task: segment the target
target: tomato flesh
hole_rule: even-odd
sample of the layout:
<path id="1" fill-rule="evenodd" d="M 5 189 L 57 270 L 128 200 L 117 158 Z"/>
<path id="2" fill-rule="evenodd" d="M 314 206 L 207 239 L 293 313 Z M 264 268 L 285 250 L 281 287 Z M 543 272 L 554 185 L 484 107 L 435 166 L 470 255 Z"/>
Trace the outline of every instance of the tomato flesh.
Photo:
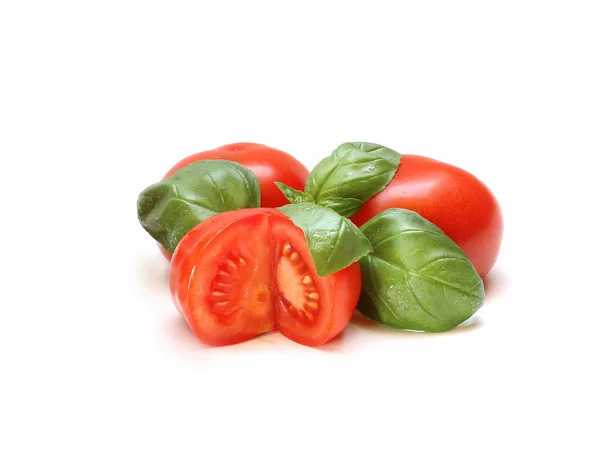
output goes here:
<path id="1" fill-rule="evenodd" d="M 231 344 L 244 341 L 256 335 L 274 329 L 274 313 L 270 295 L 269 254 L 263 243 L 268 231 L 268 221 L 265 215 L 245 215 L 228 224 L 212 218 L 204 222 L 207 226 L 193 229 L 185 238 L 196 245 L 191 246 L 181 245 L 176 248 L 171 267 L 171 286 L 176 304 L 198 338 L 207 343 L 214 345 Z M 254 236 L 245 240 L 244 236 Z"/>
<path id="2" fill-rule="evenodd" d="M 279 299 L 276 309 L 278 328 L 281 333 L 292 340 L 307 345 L 316 346 L 325 343 L 341 332 L 350 320 L 357 304 L 362 282 L 360 269 L 357 262 L 333 275 L 322 277 L 318 276 L 302 230 L 294 226 L 288 218 L 282 215 L 284 219 L 273 221 L 271 230 L 275 244 L 274 258 L 277 262 L 275 275 Z"/>
<path id="3" fill-rule="evenodd" d="M 318 278 L 303 232 L 284 215 L 275 209 L 261 209 L 225 212 L 200 224 L 187 234 L 176 249 L 170 271 L 171 289 L 175 303 L 198 338 L 211 345 L 225 345 L 244 341 L 257 335 L 277 329 L 288 338 L 305 345 L 321 345 L 340 333 L 350 320 L 359 298 L 361 283 L 361 274 L 357 263 L 333 275 Z"/>

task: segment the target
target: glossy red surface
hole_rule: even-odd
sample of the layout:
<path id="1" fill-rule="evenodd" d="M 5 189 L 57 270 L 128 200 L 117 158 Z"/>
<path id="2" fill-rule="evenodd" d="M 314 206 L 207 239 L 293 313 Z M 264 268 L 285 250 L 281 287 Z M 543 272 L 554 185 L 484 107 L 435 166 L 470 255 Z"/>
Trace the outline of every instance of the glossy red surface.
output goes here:
<path id="1" fill-rule="evenodd" d="M 360 226 L 377 214 L 388 208 L 403 208 L 415 211 L 439 227 L 460 246 L 474 265 L 480 276 L 487 274 L 493 267 L 497 259 L 502 239 L 503 229 L 503 219 L 499 203 L 490 189 L 471 173 L 457 167 L 430 158 L 413 155 L 403 155 L 399 169 L 386 189 L 368 201 L 358 214 L 352 217 L 353 222 Z"/>

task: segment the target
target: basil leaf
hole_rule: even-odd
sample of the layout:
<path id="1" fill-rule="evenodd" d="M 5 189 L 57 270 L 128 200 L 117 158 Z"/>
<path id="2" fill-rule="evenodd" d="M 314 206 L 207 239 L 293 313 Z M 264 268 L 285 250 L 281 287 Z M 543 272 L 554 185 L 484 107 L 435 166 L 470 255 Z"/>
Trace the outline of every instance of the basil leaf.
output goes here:
<path id="1" fill-rule="evenodd" d="M 391 163 L 397 166 L 400 164 L 401 159 L 401 155 L 397 152 L 391 149 L 377 144 L 362 142 L 353 142 L 345 144 L 353 147 L 358 149 L 383 158 L 387 160 Z"/>
<path id="2" fill-rule="evenodd" d="M 296 226 L 302 229 L 306 237 L 309 250 L 314 261 L 317 273 L 321 277 L 329 275 L 341 270 L 364 257 L 372 250 L 371 244 L 356 226 L 348 219 L 327 208 L 321 207 L 313 203 L 302 203 L 282 206 L 278 209 L 290 218 Z"/>
<path id="3" fill-rule="evenodd" d="M 415 212 L 403 209 L 388 209 L 374 217 L 360 228 L 373 245 L 374 251 L 360 261 L 363 277 L 363 285 L 358 308 L 361 313 L 383 324 L 396 328 L 439 332 L 452 329 L 473 315 L 482 306 L 484 295 L 483 284 L 474 267 L 462 250 L 436 226 Z"/>
<path id="4" fill-rule="evenodd" d="M 388 148 L 370 143 L 345 143 L 340 146 L 328 157 L 319 162 L 307 178 L 305 191 L 313 197 L 318 205 L 324 200 L 334 198 L 353 198 L 365 201 L 384 189 L 391 180 L 396 172 L 400 162 L 400 154 Z"/>
<path id="5" fill-rule="evenodd" d="M 288 186 L 283 183 L 279 182 L 274 182 L 288 200 L 292 203 L 296 203 L 311 202 L 314 200 L 312 196 L 302 191 L 297 190 Z"/>
<path id="6" fill-rule="evenodd" d="M 143 228 L 169 252 L 172 253 L 183 236 L 195 226 L 214 214 L 237 209 L 260 207 L 260 186 L 256 175 L 250 170 L 236 162 L 216 160 L 204 160 L 191 163 L 164 180 L 148 187 L 140 194 L 137 203 L 138 219 Z"/>
<path id="7" fill-rule="evenodd" d="M 332 209 L 342 216 L 349 217 L 357 213 L 361 209 L 364 204 L 364 201 L 354 198 L 348 198 L 334 197 L 332 198 L 322 199 L 319 204 L 324 207 Z"/>

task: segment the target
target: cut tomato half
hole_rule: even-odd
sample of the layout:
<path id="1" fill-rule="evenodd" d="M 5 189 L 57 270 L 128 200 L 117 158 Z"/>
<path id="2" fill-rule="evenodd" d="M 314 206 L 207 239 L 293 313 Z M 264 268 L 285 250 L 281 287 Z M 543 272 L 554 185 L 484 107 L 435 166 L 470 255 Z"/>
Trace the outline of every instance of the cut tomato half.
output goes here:
<path id="1" fill-rule="evenodd" d="M 321 345 L 340 333 L 350 320 L 359 298 L 361 283 L 360 269 L 356 263 L 337 273 L 324 277 L 318 277 L 303 233 L 288 217 L 274 209 L 263 208 L 222 213 L 198 225 L 183 238 L 173 256 L 170 273 L 171 290 L 175 304 L 199 339 L 211 345 L 225 345 L 244 341 L 260 334 L 278 329 L 288 338 L 305 345 Z"/>

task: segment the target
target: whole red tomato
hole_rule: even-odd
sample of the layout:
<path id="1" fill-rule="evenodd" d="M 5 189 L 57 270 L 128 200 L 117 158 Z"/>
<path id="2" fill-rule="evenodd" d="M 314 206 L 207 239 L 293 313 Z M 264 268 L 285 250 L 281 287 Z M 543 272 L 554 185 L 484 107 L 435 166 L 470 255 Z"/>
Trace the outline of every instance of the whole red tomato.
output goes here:
<path id="1" fill-rule="evenodd" d="M 241 342 L 263 333 L 278 330 L 287 337 L 299 343 L 312 346 L 321 345 L 339 334 L 350 320 L 358 302 L 362 281 L 359 264 L 355 263 L 336 273 L 322 277 L 318 277 L 303 231 L 277 209 L 256 208 L 220 213 L 202 222 L 185 235 L 175 250 L 170 269 L 170 287 L 174 302 L 199 340 L 212 345 L 223 345 Z"/>
<path id="2" fill-rule="evenodd" d="M 233 143 L 215 149 L 194 154 L 183 159 L 169 170 L 163 179 L 171 175 L 181 168 L 195 161 L 211 159 L 216 160 L 227 160 L 237 162 L 253 171 L 259 180 L 261 192 L 261 207 L 278 207 L 290 203 L 273 182 L 278 181 L 298 190 L 303 190 L 309 173 L 308 169 L 300 162 L 288 153 L 261 144 L 251 143 Z"/>
<path id="3" fill-rule="evenodd" d="M 368 201 L 364 206 L 352 219 L 355 224 L 360 226 L 377 214 L 389 208 L 403 208 L 415 211 L 436 225 L 464 251 L 475 267 L 480 276 L 486 275 L 492 268 L 497 260 L 503 233 L 503 219 L 499 204 L 492 192 L 477 177 L 462 169 L 430 158 L 414 155 L 403 155 L 399 169 L 387 187 Z"/>

